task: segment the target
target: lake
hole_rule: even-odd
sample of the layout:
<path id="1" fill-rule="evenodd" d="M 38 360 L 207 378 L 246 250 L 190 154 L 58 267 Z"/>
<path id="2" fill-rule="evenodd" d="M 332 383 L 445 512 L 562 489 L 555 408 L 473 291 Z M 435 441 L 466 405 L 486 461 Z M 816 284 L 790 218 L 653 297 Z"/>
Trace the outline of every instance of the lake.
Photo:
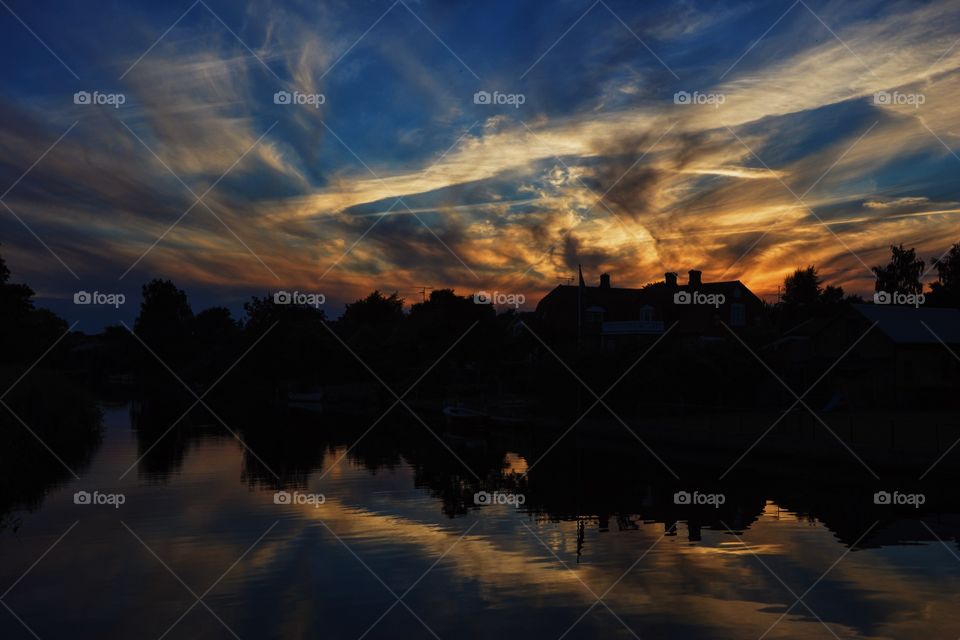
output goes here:
<path id="1" fill-rule="evenodd" d="M 0 534 L 0 638 L 164 638 L 549 638 L 955 638 L 960 636 L 960 511 L 948 491 L 865 477 L 855 462 L 828 481 L 820 468 L 745 471 L 724 484 L 699 462 L 665 468 L 641 449 L 618 443 L 591 442 L 525 434 L 430 433 L 419 422 L 389 418 L 366 433 L 371 421 L 300 416 L 273 430 L 243 430 L 244 446 L 215 420 L 196 419 L 167 433 L 146 428 L 141 407 L 105 404 L 103 440 L 76 478 L 51 483 L 39 504 L 10 513 Z M 902 504 L 876 504 L 874 493 L 887 488 Z"/>

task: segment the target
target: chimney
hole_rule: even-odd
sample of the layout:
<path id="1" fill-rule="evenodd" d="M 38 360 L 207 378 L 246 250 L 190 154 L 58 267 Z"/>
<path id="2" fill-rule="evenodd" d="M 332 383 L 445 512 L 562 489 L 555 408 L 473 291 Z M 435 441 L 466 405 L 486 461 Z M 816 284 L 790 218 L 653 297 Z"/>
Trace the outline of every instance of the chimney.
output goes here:
<path id="1" fill-rule="evenodd" d="M 688 270 L 688 288 L 694 290 L 699 289 L 702 284 L 702 272 L 699 270 Z"/>
<path id="2" fill-rule="evenodd" d="M 664 275 L 664 279 L 667 286 L 672 289 L 678 289 L 678 274 L 674 272 L 666 272 Z"/>
<path id="3" fill-rule="evenodd" d="M 610 289 L 610 277 L 608 273 L 603 273 L 600 277 L 600 288 L 606 289 Z"/>

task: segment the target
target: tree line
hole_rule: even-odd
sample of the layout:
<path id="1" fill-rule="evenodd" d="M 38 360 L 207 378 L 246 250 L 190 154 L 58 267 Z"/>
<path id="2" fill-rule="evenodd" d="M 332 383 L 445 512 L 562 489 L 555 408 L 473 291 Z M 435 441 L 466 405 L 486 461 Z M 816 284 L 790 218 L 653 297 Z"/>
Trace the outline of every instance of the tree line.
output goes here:
<path id="1" fill-rule="evenodd" d="M 155 279 L 143 285 L 140 308 L 132 327 L 116 325 L 93 337 L 75 333 L 63 338 L 68 323 L 50 311 L 33 306 L 33 292 L 27 285 L 10 283 L 10 272 L 0 255 L 0 363 L 28 365 L 55 343 L 40 367 L 82 372 L 94 385 L 132 373 L 139 385 L 174 390 L 183 380 L 196 394 L 215 386 L 223 392 L 242 390 L 249 399 L 274 399 L 295 384 L 302 387 L 362 384 L 374 387 L 381 401 L 392 402 L 394 395 L 417 383 L 415 393 L 454 397 L 474 389 L 509 389 L 518 394 L 554 394 L 568 375 L 533 334 L 547 335 L 534 316 L 512 310 L 498 314 L 495 308 L 449 289 L 432 290 L 429 298 L 408 307 L 398 293 L 373 292 L 346 305 L 341 317 L 331 321 L 322 308 L 277 302 L 272 296 L 253 297 L 244 304 L 241 319 L 221 305 L 194 312 L 186 292 L 169 280 Z M 746 342 L 760 346 L 811 317 L 833 314 L 844 304 L 871 302 L 825 282 L 813 264 L 787 275 L 778 303 L 766 306 L 759 324 L 743 332 Z M 926 265 L 913 248 L 892 245 L 889 263 L 873 267 L 876 290 L 926 294 L 926 305 L 960 307 L 960 246 L 957 242 L 946 254 L 930 262 L 938 277 L 926 289 L 921 281 Z M 629 347 L 621 353 L 583 354 L 567 345 L 550 346 L 567 361 L 595 371 L 598 386 L 616 366 L 610 361 L 634 357 Z M 727 367 L 737 355 L 704 353 L 686 354 L 686 364 L 676 365 L 677 358 L 667 358 L 658 366 L 681 377 L 690 377 L 689 357 L 701 361 L 700 374 Z M 663 398 L 677 393 L 654 376 L 643 384 Z M 668 341 L 660 351 L 684 350 Z M 721 374 L 718 395 L 726 383 Z M 570 400 L 568 396 L 556 398 L 559 404 Z"/>
<path id="2" fill-rule="evenodd" d="M 915 248 L 905 248 L 902 244 L 890 246 L 891 257 L 887 265 L 878 265 L 871 268 L 875 278 L 874 291 L 879 292 L 909 294 L 924 294 L 926 306 L 960 308 L 960 243 L 955 243 L 943 256 L 930 258 L 931 269 L 937 272 L 937 278 L 925 289 L 922 278 L 926 273 L 926 262 L 917 256 Z M 864 304 L 872 301 L 855 294 L 846 294 L 841 286 L 825 285 L 816 267 L 812 265 L 803 268 L 799 268 L 785 278 L 780 298 L 770 313 L 777 315 L 781 327 L 788 327 L 816 315 L 828 314 L 841 304 Z"/>

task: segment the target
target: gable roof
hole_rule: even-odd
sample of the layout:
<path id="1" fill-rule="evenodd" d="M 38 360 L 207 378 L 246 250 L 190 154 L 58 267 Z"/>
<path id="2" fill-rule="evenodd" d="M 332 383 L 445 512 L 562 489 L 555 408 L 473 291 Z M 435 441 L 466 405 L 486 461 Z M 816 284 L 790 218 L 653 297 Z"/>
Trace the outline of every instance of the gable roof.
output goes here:
<path id="1" fill-rule="evenodd" d="M 671 301 L 675 291 L 698 291 L 705 294 L 724 294 L 728 302 L 749 302 L 762 304 L 762 300 L 755 294 L 740 280 L 733 280 L 729 281 L 703 282 L 698 286 L 692 288 L 689 283 L 679 285 L 672 287 L 662 281 L 651 283 L 644 288 L 636 290 L 646 295 L 668 296 Z"/>
<path id="2" fill-rule="evenodd" d="M 944 308 L 916 308 L 908 306 L 888 305 L 851 305 L 854 309 L 872 323 L 877 322 L 877 328 L 892 341 L 899 344 L 938 344 L 942 342 L 948 344 L 960 344 L 960 309 Z"/>
<path id="3" fill-rule="evenodd" d="M 559 285 L 538 302 L 537 309 L 553 304 L 576 307 L 579 295 L 584 309 L 591 307 L 600 307 L 608 312 L 623 308 L 631 308 L 639 299 L 640 289 L 608 288 L 589 286 L 581 288 L 575 285 Z"/>
<path id="4" fill-rule="evenodd" d="M 641 288 L 633 288 L 586 286 L 581 289 L 576 285 L 558 285 L 540 300 L 552 300 L 576 303 L 579 289 L 583 306 L 598 306 L 626 304 L 654 301 L 661 296 L 667 296 L 672 300 L 673 292 L 694 290 L 687 284 L 679 285 L 675 288 L 668 287 L 664 282 L 656 282 Z M 739 280 L 716 282 L 703 282 L 696 290 L 705 293 L 725 293 L 730 300 L 737 299 L 733 291 L 738 290 L 753 300 L 760 301 L 758 297 Z"/>

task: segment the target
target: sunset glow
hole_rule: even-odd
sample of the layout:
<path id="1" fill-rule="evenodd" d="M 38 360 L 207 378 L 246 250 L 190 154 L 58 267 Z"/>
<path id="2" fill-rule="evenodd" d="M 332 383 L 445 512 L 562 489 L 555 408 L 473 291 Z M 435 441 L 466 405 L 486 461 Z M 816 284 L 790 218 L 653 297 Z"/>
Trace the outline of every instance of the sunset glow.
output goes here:
<path id="1" fill-rule="evenodd" d="M 349 301 L 377 287 L 412 297 L 421 286 L 524 290 L 531 301 L 574 273 L 579 262 L 590 274 L 608 271 L 623 286 L 639 286 L 668 270 L 703 269 L 706 279 L 740 279 L 771 300 L 786 272 L 816 263 L 827 280 L 858 293 L 872 290 L 870 267 L 881 262 L 891 243 L 906 242 L 929 260 L 949 248 L 945 239 L 957 227 L 956 142 L 960 125 L 960 52 L 952 25 L 959 8 L 951 2 L 818 7 L 652 6 L 641 14 L 629 6 L 559 4 L 528 33 L 528 10 L 479 6 L 454 14 L 426 4 L 273 8 L 263 5 L 219 14 L 197 3 L 165 34 L 181 10 L 126 6 L 119 15 L 88 11 L 45 25 L 44 42 L 80 20 L 90 28 L 59 40 L 53 56 L 25 29 L 9 28 L 3 52 L 24 64 L 3 78 L 2 171 L 9 190 L 3 226 L 7 257 L 46 299 L 64 298 L 77 284 L 134 287 L 151 275 L 163 274 L 215 301 L 234 306 L 247 295 L 281 287 L 321 288 L 332 301 Z M 124 95 L 122 105 L 73 104 L 79 91 Z M 484 92 L 523 96 L 522 104 L 475 104 L 474 93 Z M 321 95 L 322 104 L 275 104 L 275 92 L 302 98 Z M 21 17 L 29 24 L 42 19 L 27 5 Z M 99 31 L 111 32 L 115 43 L 100 47 Z"/>

